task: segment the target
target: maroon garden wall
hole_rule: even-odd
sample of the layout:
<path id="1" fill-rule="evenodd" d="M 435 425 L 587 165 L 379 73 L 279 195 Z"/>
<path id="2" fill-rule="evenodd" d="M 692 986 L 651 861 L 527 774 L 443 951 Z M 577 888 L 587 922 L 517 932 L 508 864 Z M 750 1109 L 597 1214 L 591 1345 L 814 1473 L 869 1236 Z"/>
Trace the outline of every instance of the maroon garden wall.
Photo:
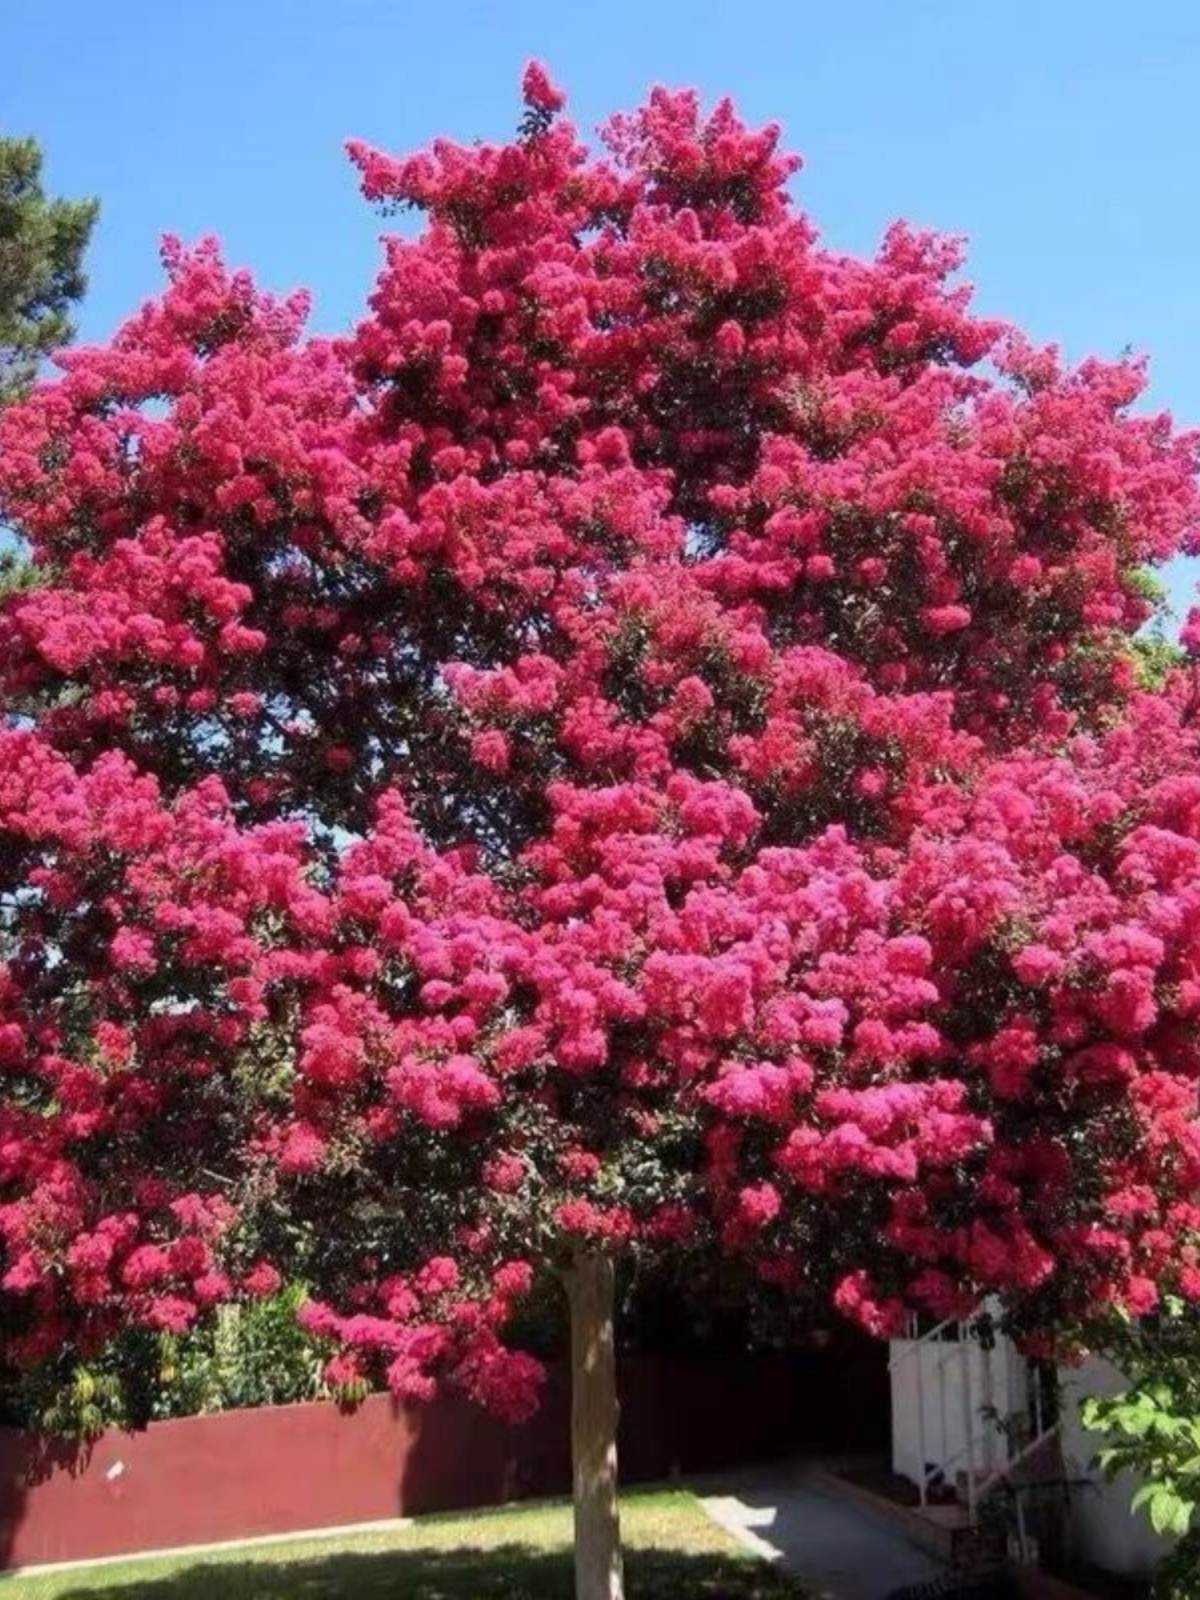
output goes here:
<path id="1" fill-rule="evenodd" d="M 520 1428 L 505 1427 L 466 1402 L 448 1397 L 423 1406 L 397 1406 L 388 1396 L 373 1396 L 352 1414 L 322 1402 L 158 1422 L 137 1434 L 110 1432 L 80 1453 L 12 1430 L 0 1430 L 0 1564 L 10 1567 L 174 1547 L 474 1506 L 568 1490 L 568 1391 L 562 1374 L 555 1373 L 538 1416 Z M 883 1348 L 746 1357 L 631 1357 L 622 1363 L 622 1470 L 627 1481 L 642 1481 L 811 1450 L 886 1447 L 887 1398 Z"/>
<path id="2" fill-rule="evenodd" d="M 158 1422 L 137 1434 L 107 1433 L 75 1461 L 62 1452 L 46 1462 L 32 1437 L 11 1432 L 0 1438 L 6 1565 L 17 1566 L 382 1519 L 442 1507 L 474 1504 L 558 1489 L 562 1481 L 562 1406 L 556 1393 L 542 1414 L 525 1429 L 505 1429 L 462 1402 L 442 1401 L 423 1407 L 396 1407 L 387 1396 L 373 1396 L 352 1414 L 322 1402 Z"/>

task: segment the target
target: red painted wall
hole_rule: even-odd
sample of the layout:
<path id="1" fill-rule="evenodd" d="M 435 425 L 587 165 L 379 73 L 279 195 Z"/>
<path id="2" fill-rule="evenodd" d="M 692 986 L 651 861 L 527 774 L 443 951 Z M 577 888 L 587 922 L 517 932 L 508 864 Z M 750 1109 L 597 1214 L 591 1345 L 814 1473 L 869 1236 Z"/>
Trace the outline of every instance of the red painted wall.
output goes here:
<path id="1" fill-rule="evenodd" d="M 82 1453 L 11 1430 L 0 1430 L 0 1566 L 13 1567 L 303 1530 L 566 1492 L 569 1485 L 567 1385 L 562 1374 L 553 1374 L 540 1412 L 522 1428 L 507 1428 L 462 1399 L 444 1398 L 424 1406 L 397 1406 L 388 1396 L 373 1396 L 351 1414 L 324 1402 L 156 1422 L 138 1434 L 108 1433 Z M 839 1351 L 835 1362 L 814 1352 L 752 1357 L 628 1358 L 622 1365 L 621 1471 L 630 1483 L 821 1448 L 868 1449 L 887 1425 L 885 1346 L 858 1353 Z"/>
<path id="2" fill-rule="evenodd" d="M 73 1461 L 63 1449 L 40 1461 L 36 1438 L 9 1431 L 0 1436 L 0 1521 L 5 1531 L 5 1565 L 19 1566 L 382 1519 L 438 1508 L 478 1504 L 557 1490 L 563 1485 L 563 1412 L 556 1393 L 541 1414 L 525 1428 L 505 1429 L 465 1402 L 448 1400 L 417 1408 L 396 1407 L 388 1396 L 372 1396 L 352 1414 L 323 1402 L 158 1422 L 137 1434 L 107 1433 Z"/>

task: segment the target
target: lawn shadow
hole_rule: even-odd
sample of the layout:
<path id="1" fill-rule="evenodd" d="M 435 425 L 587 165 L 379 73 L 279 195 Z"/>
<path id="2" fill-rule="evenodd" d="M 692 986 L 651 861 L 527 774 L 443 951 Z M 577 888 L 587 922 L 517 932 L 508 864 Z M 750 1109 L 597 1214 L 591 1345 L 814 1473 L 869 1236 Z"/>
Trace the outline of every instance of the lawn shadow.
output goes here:
<path id="1" fill-rule="evenodd" d="M 487 1550 L 413 1550 L 331 1555 L 292 1562 L 221 1563 L 201 1560 L 166 1577 L 135 1578 L 115 1586 L 88 1583 L 59 1591 L 58 1600 L 572 1600 L 571 1556 L 566 1550 L 549 1552 L 514 1543 Z M 801 1591 L 777 1569 L 742 1557 L 657 1550 L 633 1550 L 628 1557 L 628 1600 L 800 1600 Z"/>

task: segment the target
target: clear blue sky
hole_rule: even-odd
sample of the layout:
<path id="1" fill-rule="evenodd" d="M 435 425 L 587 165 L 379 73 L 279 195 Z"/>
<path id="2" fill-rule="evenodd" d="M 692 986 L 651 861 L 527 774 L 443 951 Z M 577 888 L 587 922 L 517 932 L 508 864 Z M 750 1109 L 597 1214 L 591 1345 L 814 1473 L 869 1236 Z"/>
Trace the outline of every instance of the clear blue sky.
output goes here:
<path id="1" fill-rule="evenodd" d="M 338 328 L 358 311 L 370 281 L 381 222 L 358 198 L 341 142 L 354 134 L 396 150 L 416 147 L 438 132 L 465 139 L 504 137 L 516 125 L 520 67 L 536 54 L 568 91 L 578 123 L 588 130 L 610 110 L 635 104 L 650 83 L 693 84 L 710 96 L 729 91 L 750 120 L 778 119 L 806 161 L 795 192 L 832 246 L 866 252 L 895 215 L 969 236 L 978 304 L 1079 355 L 1134 347 L 1151 355 L 1152 402 L 1200 424 L 1200 202 L 1200 5 L 1194 0 L 647 0 L 203 0 L 69 0 L 47 11 L 44 0 L 5 0 L 0 27 L 8 67 L 0 80 L 0 127 L 41 137 L 53 187 L 102 197 L 82 333 L 99 338 L 158 286 L 157 236 L 217 232 L 230 258 L 273 288 L 311 287 L 318 328 Z"/>

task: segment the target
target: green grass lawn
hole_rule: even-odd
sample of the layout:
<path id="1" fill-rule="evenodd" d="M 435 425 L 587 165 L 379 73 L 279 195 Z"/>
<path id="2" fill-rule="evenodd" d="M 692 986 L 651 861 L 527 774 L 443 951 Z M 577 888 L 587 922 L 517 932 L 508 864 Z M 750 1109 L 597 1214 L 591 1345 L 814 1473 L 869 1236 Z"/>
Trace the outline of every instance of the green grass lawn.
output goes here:
<path id="1" fill-rule="evenodd" d="M 118 1600 L 410 1600 L 569 1600 L 571 1593 L 570 1510 L 564 1503 L 544 1503 L 498 1511 L 429 1517 L 398 1530 L 339 1538 L 321 1538 L 219 1553 L 140 1560 L 38 1577 L 18 1577 L 0 1581 L 0 1600 L 91 1600 L 96 1595 Z M 680 1491 L 632 1492 L 622 1503 L 629 1600 L 799 1600 L 801 1591 L 776 1570 L 745 1551 L 708 1518 L 692 1494 Z"/>

